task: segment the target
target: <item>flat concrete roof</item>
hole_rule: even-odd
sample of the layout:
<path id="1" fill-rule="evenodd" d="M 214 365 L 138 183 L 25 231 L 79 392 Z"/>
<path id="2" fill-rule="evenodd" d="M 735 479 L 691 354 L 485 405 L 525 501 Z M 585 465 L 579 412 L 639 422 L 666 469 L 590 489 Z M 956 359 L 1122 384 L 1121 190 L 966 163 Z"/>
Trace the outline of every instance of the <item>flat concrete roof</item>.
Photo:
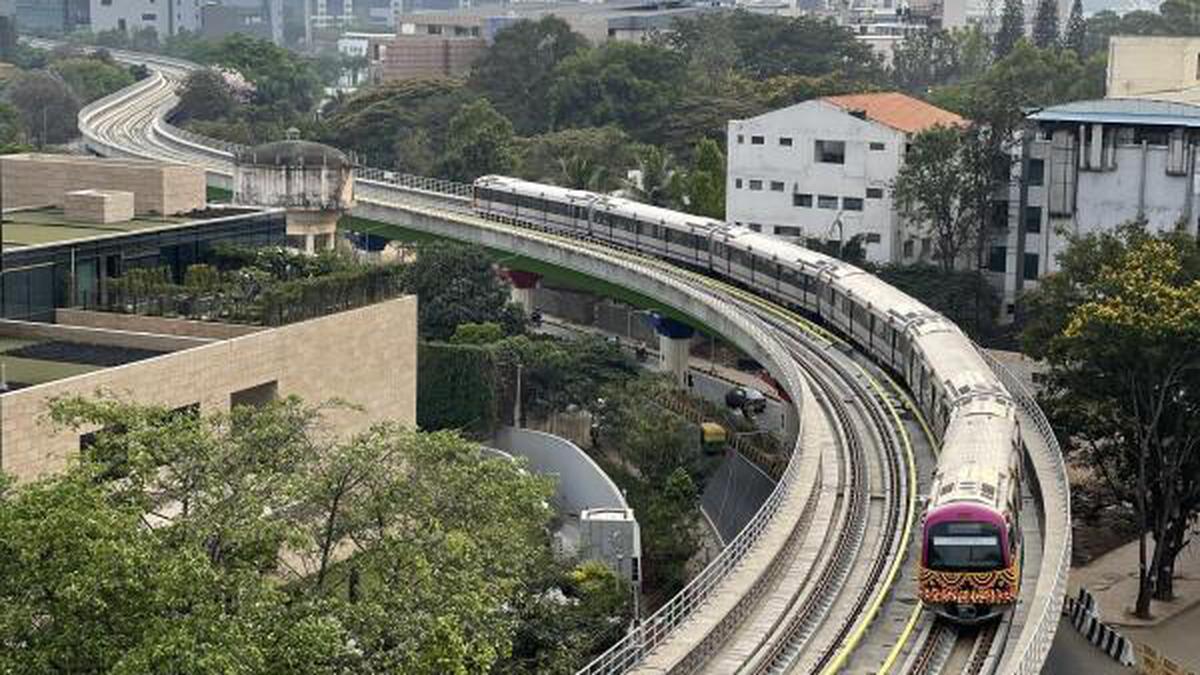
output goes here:
<path id="1" fill-rule="evenodd" d="M 0 364 L 3 376 L 3 385 L 14 387 L 32 386 L 102 369 L 102 366 L 91 365 L 62 360 L 52 360 L 11 356 L 7 353 L 44 343 L 44 340 L 24 339 L 0 336 Z"/>
<path id="2" fill-rule="evenodd" d="M 3 250 L 13 250 L 37 245 L 56 244 L 90 238 L 125 234 L 153 228 L 197 222 L 196 218 L 180 217 L 141 216 L 129 221 L 107 224 L 67 219 L 62 209 L 56 208 L 8 210 L 4 213 L 3 234 Z"/>

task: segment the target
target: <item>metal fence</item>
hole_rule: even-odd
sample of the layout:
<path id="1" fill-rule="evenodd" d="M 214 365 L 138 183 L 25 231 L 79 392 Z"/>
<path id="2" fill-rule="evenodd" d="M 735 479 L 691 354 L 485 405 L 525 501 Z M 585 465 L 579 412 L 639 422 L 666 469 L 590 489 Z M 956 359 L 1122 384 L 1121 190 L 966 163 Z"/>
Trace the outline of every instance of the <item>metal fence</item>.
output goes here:
<path id="1" fill-rule="evenodd" d="M 741 533 L 694 579 L 679 593 L 617 643 L 579 671 L 580 675 L 624 672 L 638 665 L 649 651 L 661 644 L 709 599 L 728 575 L 745 559 L 767 530 L 797 478 L 799 463 L 794 455 L 781 477 L 776 489 Z M 1052 596 L 1043 612 L 1024 628 L 1022 641 L 1017 644 L 1024 651 L 1008 661 L 1017 664 L 1009 671 L 1021 675 L 1039 674 L 1053 638 L 1062 602 L 1070 560 L 1069 511 L 1066 517 L 1065 545 L 1059 550 Z M 427 193 L 456 201 L 470 199 L 471 185 L 369 167 L 358 167 L 355 172 L 356 178 L 375 184 L 393 194 Z M 1069 505 L 1069 489 L 1059 447 L 1049 423 L 1024 385 L 986 353 L 987 360 L 1044 437 L 1051 451 L 1051 461 L 1056 469 L 1053 479 L 1056 504 Z M 163 121 L 163 130 L 194 145 L 232 155 L 246 148 L 241 145 L 208 138 L 171 125 Z M 93 114 L 119 101 L 140 94 L 144 81 L 92 104 L 80 112 L 80 126 L 85 129 Z M 748 335 L 767 346 L 775 343 L 766 333 L 751 326 L 745 326 Z M 193 65 L 173 59 L 159 59 L 179 69 Z M 798 377 L 791 385 L 800 387 Z"/>
<path id="2" fill-rule="evenodd" d="M 1052 428 L 1033 395 L 1022 381 L 992 356 L 981 350 L 982 355 L 1021 408 L 1032 420 L 1037 432 L 1046 442 L 1050 464 L 1054 467 L 1053 476 L 1038 476 L 1043 503 L 1061 507 L 1063 519 L 1060 531 L 1055 533 L 1062 537 L 1062 544 L 1057 550 L 1045 551 L 1054 557 L 1043 558 L 1042 568 L 1044 574 L 1048 568 L 1047 562 L 1055 566 L 1053 583 L 1043 612 L 1037 616 L 1030 616 L 1030 622 L 1022 627 L 1021 639 L 1017 644 L 1018 653 L 1010 655 L 1005 663 L 1010 665 L 1003 675 L 1040 675 L 1047 655 L 1053 643 L 1065 596 L 1071 561 L 1070 488 L 1060 446 Z M 1046 537 L 1044 541 L 1049 548 L 1052 538 Z M 1054 490 L 1053 495 L 1046 495 L 1049 490 Z"/>

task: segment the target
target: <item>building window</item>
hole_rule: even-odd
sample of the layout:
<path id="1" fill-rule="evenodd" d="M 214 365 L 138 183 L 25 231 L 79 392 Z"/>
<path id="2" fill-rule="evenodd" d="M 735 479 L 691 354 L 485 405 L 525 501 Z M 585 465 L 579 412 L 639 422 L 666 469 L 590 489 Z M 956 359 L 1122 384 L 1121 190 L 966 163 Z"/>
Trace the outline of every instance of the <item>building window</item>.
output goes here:
<path id="1" fill-rule="evenodd" d="M 784 182 L 780 181 L 771 181 L 770 188 L 772 191 L 783 192 L 785 187 Z"/>
<path id="2" fill-rule="evenodd" d="M 777 236 L 786 237 L 795 237 L 797 238 L 802 236 L 802 232 L 801 228 L 792 226 L 776 226 L 773 233 Z"/>
<path id="3" fill-rule="evenodd" d="M 141 16 L 142 21 L 147 22 L 153 22 L 157 20 L 157 15 L 154 13 L 143 13 Z"/>
<path id="4" fill-rule="evenodd" d="M 758 191 L 762 190 L 763 184 L 762 180 L 754 179 L 749 180 L 749 189 L 753 191 Z"/>
<path id="5" fill-rule="evenodd" d="M 793 145 L 793 139 L 789 137 L 779 137 L 779 146 L 790 147 Z"/>
<path id="6" fill-rule="evenodd" d="M 812 207 L 813 203 L 813 196 L 810 194 L 793 194 L 793 205 L 799 207 Z"/>
<path id="7" fill-rule="evenodd" d="M 822 163 L 845 164 L 845 141 L 816 140 L 814 157 L 816 161 Z"/>
<path id="8" fill-rule="evenodd" d="M 738 134 L 737 137 L 737 143 L 740 144 L 744 144 L 744 135 L 742 134 Z"/>
<path id="9" fill-rule="evenodd" d="M 743 185 L 743 182 L 741 178 L 735 178 L 735 189 L 741 189 Z"/>
<path id="10" fill-rule="evenodd" d="M 838 209 L 838 197 L 831 195 L 818 195 L 818 208 L 827 209 Z"/>
<path id="11" fill-rule="evenodd" d="M 864 207 L 864 203 L 862 198 L 852 197 L 843 197 L 842 202 L 842 208 L 847 211 L 862 211 Z"/>
<path id="12" fill-rule="evenodd" d="M 1027 206 L 1025 210 L 1024 225 L 1027 233 L 1040 233 L 1041 219 L 1041 207 L 1037 206 Z"/>
<path id="13" fill-rule="evenodd" d="M 748 226 L 751 231 L 758 233 L 762 232 L 762 228 L 761 224 L 755 223 L 749 223 Z"/>
<path id="14" fill-rule="evenodd" d="M 1025 253 L 1024 258 L 1024 273 L 1023 275 L 1025 280 L 1036 280 L 1039 276 L 1038 272 L 1039 258 L 1038 254 L 1034 253 Z"/>
<path id="15" fill-rule="evenodd" d="M 866 198 L 871 199 L 878 199 L 883 198 L 884 192 L 882 188 L 866 188 Z"/>
<path id="16" fill-rule="evenodd" d="M 1006 246 L 992 246 L 990 252 L 988 262 L 988 269 L 989 271 L 1002 273 L 1006 271 L 1007 257 L 1007 250 Z"/>
<path id="17" fill-rule="evenodd" d="M 1044 161 L 1040 159 L 1030 159 L 1028 166 L 1028 175 L 1027 184 L 1030 186 L 1042 186 L 1044 181 Z"/>
<path id="18" fill-rule="evenodd" d="M 1005 230 L 1008 228 L 1009 208 L 1009 201 L 993 201 L 991 204 L 991 228 L 998 230 Z"/>
<path id="19" fill-rule="evenodd" d="M 876 244 L 882 241 L 881 234 L 872 232 L 866 234 L 866 242 L 869 244 Z"/>
<path id="20" fill-rule="evenodd" d="M 906 240 L 903 245 L 903 254 L 905 258 L 912 258 L 914 251 L 914 244 L 913 240 Z"/>
<path id="21" fill-rule="evenodd" d="M 869 149 L 872 151 L 881 151 L 885 150 L 885 144 L 881 142 L 871 142 L 869 145 Z"/>
<path id="22" fill-rule="evenodd" d="M 760 136 L 754 135 L 756 136 L 751 136 L 751 145 L 762 145 L 766 142 L 764 136 Z"/>
<path id="23" fill-rule="evenodd" d="M 921 240 L 921 250 L 920 254 L 924 259 L 930 255 L 932 248 L 932 240 L 928 237 L 923 237 Z"/>

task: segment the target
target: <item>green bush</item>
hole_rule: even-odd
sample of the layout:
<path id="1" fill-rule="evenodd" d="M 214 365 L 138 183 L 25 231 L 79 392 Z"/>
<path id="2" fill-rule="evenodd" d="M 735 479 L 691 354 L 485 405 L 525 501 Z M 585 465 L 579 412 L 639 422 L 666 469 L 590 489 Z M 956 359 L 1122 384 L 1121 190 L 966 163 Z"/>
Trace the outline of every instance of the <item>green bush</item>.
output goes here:
<path id="1" fill-rule="evenodd" d="M 419 348 L 417 424 L 422 430 L 458 429 L 478 435 L 490 435 L 499 424 L 499 406 L 497 392 L 497 361 L 495 351 L 485 346 L 464 344 L 422 343 Z"/>
<path id="2" fill-rule="evenodd" d="M 496 322 L 484 322 L 482 323 L 465 323 L 458 325 L 449 341 L 453 344 L 480 345 L 492 344 L 504 338 L 504 329 Z"/>

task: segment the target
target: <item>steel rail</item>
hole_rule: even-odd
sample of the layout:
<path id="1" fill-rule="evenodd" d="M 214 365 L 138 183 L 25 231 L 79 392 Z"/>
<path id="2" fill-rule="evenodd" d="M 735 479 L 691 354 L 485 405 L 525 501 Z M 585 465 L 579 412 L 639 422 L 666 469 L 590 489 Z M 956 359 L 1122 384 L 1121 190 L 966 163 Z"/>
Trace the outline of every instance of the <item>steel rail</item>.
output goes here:
<path id="1" fill-rule="evenodd" d="M 1014 394 L 1022 408 L 1035 422 L 1036 431 L 1049 449 L 1048 456 L 1039 458 L 1048 475 L 1038 483 L 1054 489 L 1049 499 L 1039 491 L 1039 498 L 1056 507 L 1055 525 L 1066 525 L 1065 533 L 1048 533 L 1046 542 L 1055 544 L 1049 555 L 1043 558 L 1043 573 L 1055 572 L 1049 588 L 1057 592 L 1041 602 L 1024 627 L 1015 649 L 1010 651 L 1003 674 L 1016 673 L 1033 675 L 1039 671 L 1056 627 L 1069 558 L 1069 514 L 1066 509 L 1069 493 L 1060 456 L 1054 456 L 1058 448 L 1051 430 L 1027 391 L 1015 391 L 1005 371 L 997 370 L 998 375 Z M 167 145 L 150 150 L 139 144 L 130 131 L 128 138 L 101 138 L 88 132 L 94 129 L 88 125 L 103 113 L 112 114 L 150 90 L 150 86 L 143 81 L 89 106 L 80 112 L 80 126 L 94 151 L 104 149 L 121 154 L 128 152 L 144 152 L 146 156 L 166 156 L 169 160 L 182 156 L 190 158 L 205 154 L 200 148 L 208 149 L 208 159 L 215 159 L 216 152 L 222 152 L 231 159 L 235 149 L 213 147 L 216 143 L 182 130 L 173 128 L 161 119 L 168 114 L 172 99 L 168 97 L 158 100 L 166 109 L 142 110 L 147 114 L 156 113 L 158 118 L 150 121 L 151 130 L 140 129 L 148 136 L 159 136 L 166 140 L 143 142 L 152 146 Z M 428 201 L 420 206 L 448 207 L 447 211 L 460 215 L 470 187 L 429 179 L 364 168 L 357 171 L 360 181 L 365 184 L 365 200 L 386 207 L 397 205 L 406 210 L 417 208 L 410 204 L 417 197 L 426 197 Z M 154 56 L 113 52 L 116 58 L 140 62 L 184 71 L 194 65 Z M 620 672 L 637 662 L 617 658 L 604 667 L 582 672 Z M 739 536 L 730 548 L 737 550 L 734 556 L 740 560 L 749 548 L 748 542 L 738 542 Z M 694 610 L 699 604 L 695 592 L 685 604 Z M 681 615 L 676 612 L 669 615 L 669 623 L 679 626 Z M 745 293 L 757 301 L 752 303 L 760 306 L 771 304 L 749 293 Z M 770 512 L 770 498 L 760 511 L 759 517 Z M 578 240 L 570 240 L 568 246 L 579 247 Z M 646 652 L 644 646 L 635 650 L 639 654 Z M 734 296 L 738 303 L 746 299 Z M 222 161 L 223 169 L 230 165 Z M 760 521 L 757 515 L 752 525 Z M 397 200 L 397 193 L 405 194 Z M 710 575 L 706 583 L 713 583 Z M 702 573 L 697 582 L 706 576 Z"/>

